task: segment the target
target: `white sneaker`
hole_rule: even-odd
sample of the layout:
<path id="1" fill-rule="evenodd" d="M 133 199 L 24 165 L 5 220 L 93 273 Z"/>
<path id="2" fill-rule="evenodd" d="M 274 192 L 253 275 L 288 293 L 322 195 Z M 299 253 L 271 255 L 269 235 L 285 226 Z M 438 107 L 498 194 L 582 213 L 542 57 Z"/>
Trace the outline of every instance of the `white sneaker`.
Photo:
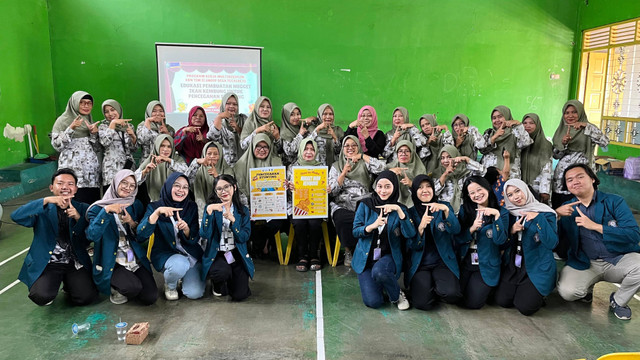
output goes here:
<path id="1" fill-rule="evenodd" d="M 117 291 L 113 288 L 111 288 L 111 290 L 110 301 L 114 304 L 120 305 L 125 303 L 128 302 L 128 298 Z"/>
<path id="2" fill-rule="evenodd" d="M 398 309 L 401 310 L 406 310 L 410 308 L 410 304 L 405 295 L 402 291 L 400 291 L 398 300 L 396 301 Z"/>
<path id="3" fill-rule="evenodd" d="M 169 289 L 167 284 L 165 284 L 164 287 L 164 291 L 166 299 L 170 301 L 178 300 L 179 299 L 179 295 L 177 289 Z"/>
<path id="4" fill-rule="evenodd" d="M 344 266 L 349 267 L 351 266 L 352 260 L 352 254 L 350 250 L 345 249 L 344 260 Z"/>

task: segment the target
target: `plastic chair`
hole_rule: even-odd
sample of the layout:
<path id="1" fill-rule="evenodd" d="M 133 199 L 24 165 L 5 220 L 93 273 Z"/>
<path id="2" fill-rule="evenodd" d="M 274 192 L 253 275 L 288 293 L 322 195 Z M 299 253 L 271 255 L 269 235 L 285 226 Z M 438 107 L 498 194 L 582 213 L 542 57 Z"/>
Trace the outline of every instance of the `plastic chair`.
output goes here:
<path id="1" fill-rule="evenodd" d="M 640 360 L 640 352 L 619 352 L 617 353 L 612 353 L 604 355 L 598 358 L 598 360 Z"/>
<path id="2" fill-rule="evenodd" d="M 340 242 L 338 235 L 336 235 L 336 239 L 335 246 L 333 254 L 333 259 L 332 264 L 331 262 L 332 267 L 336 267 L 337 265 L 338 256 L 340 252 L 341 243 Z"/>
<path id="3" fill-rule="evenodd" d="M 153 245 L 154 244 L 155 234 L 152 234 L 149 239 L 148 241 L 147 256 L 148 260 L 151 261 L 150 257 Z"/>

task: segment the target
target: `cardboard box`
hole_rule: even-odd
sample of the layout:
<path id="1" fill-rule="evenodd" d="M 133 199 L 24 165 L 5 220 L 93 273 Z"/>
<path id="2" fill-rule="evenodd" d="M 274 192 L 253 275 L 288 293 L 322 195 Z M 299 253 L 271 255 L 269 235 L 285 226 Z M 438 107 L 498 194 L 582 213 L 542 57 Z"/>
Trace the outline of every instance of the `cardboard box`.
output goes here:
<path id="1" fill-rule="evenodd" d="M 596 156 L 595 162 L 597 171 L 602 171 L 610 175 L 622 176 L 624 171 L 624 167 L 625 161 L 613 158 L 601 156 Z"/>
<path id="2" fill-rule="evenodd" d="M 144 322 L 142 323 L 135 323 L 131 329 L 127 332 L 126 337 L 126 344 L 140 345 L 148 335 L 149 327 L 149 322 Z"/>

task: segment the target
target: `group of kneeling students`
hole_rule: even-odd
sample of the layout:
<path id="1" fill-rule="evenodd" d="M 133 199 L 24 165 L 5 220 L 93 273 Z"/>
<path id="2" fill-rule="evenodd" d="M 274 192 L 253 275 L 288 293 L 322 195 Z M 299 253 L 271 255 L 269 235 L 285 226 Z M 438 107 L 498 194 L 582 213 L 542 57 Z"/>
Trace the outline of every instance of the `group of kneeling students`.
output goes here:
<path id="1" fill-rule="evenodd" d="M 358 276 L 363 303 L 375 309 L 385 304 L 385 296 L 402 311 L 411 307 L 398 281 L 404 273 L 404 285 L 415 309 L 429 310 L 439 301 L 457 303 L 472 309 L 482 308 L 492 294 L 497 305 L 517 308 L 522 314 L 531 315 L 540 309 L 556 286 L 561 297 L 569 301 L 580 300 L 591 302 L 594 284 L 601 280 L 620 283 L 620 288 L 609 296 L 611 308 L 618 319 L 631 319 L 631 311 L 627 304 L 640 287 L 640 232 L 630 209 L 621 197 L 596 190 L 600 181 L 588 165 L 575 164 L 564 170 L 563 185 L 575 197 L 555 210 L 537 200 L 526 183 L 518 179 L 507 180 L 503 188 L 504 206 L 500 205 L 492 187 L 484 177 L 467 177 L 461 190 L 461 206 L 457 217 L 449 202 L 438 201 L 433 179 L 426 175 L 416 175 L 411 184 L 412 208 L 401 205 L 398 175 L 389 170 L 381 171 L 374 182 L 372 195 L 358 202 L 353 223 L 353 235 L 356 239 L 351 266 Z M 13 212 L 11 216 L 16 223 L 34 228 L 34 239 L 18 278 L 29 287 L 29 298 L 39 305 L 48 305 L 55 299 L 62 282 L 72 304 L 84 305 L 93 302 L 100 291 L 118 305 L 134 298 L 145 305 L 155 303 L 159 292 L 150 266 L 164 275 L 164 293 L 167 300 L 177 300 L 179 286 L 186 297 L 196 299 L 204 296 L 206 280 L 211 279 L 213 296 L 227 296 L 237 301 L 250 297 L 249 280 L 254 275 L 254 265 L 247 248 L 251 232 L 250 211 L 241 203 L 236 178 L 222 173 L 217 177 L 199 223 L 198 205 L 189 197 L 189 179 L 178 171 L 169 175 L 163 185 L 158 200 L 150 203 L 146 210 L 136 198 L 138 184 L 132 170 L 119 170 L 102 199 L 90 205 L 73 200 L 78 179 L 72 170 L 62 168 L 53 175 L 50 190 L 54 195 L 32 201 Z M 553 250 L 561 239 L 568 242 L 567 260 L 558 280 Z M 86 250 L 92 241 L 95 249 L 92 260 Z M 153 238 L 148 257 L 146 242 Z"/>

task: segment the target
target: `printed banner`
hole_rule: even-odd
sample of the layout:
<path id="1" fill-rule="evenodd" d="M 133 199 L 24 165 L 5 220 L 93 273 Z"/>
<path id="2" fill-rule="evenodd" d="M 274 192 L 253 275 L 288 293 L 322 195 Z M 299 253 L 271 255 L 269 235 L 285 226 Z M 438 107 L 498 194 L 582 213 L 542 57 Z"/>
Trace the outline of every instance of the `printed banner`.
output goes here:
<path id="1" fill-rule="evenodd" d="M 313 167 L 299 167 L 293 167 L 294 192 L 293 193 L 293 219 L 312 218 L 328 218 L 328 205 L 327 182 L 328 172 L 326 167 L 319 166 Z"/>
<path id="2" fill-rule="evenodd" d="M 284 184 L 286 177 L 286 171 L 284 166 L 276 167 L 250 168 L 250 194 L 251 220 L 283 219 L 287 219 L 287 202 L 286 191 Z"/>

